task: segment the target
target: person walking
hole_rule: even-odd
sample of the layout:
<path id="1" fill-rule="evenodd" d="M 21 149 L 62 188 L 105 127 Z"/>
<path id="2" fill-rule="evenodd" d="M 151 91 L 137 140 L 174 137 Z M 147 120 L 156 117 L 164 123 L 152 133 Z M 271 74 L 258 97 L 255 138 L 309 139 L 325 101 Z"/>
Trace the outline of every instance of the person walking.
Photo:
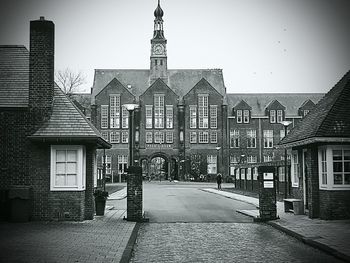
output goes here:
<path id="1" fill-rule="evenodd" d="M 222 177 L 221 173 L 218 173 L 217 176 L 217 180 L 218 190 L 221 190 Z"/>

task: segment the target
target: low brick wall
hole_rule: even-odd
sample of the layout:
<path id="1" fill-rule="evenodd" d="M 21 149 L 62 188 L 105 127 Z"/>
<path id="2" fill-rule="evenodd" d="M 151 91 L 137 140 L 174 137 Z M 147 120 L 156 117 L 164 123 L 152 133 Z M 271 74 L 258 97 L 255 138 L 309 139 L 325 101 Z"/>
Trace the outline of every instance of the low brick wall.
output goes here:
<path id="1" fill-rule="evenodd" d="M 350 190 L 338 191 L 331 191 L 319 190 L 320 202 L 320 218 L 325 220 L 346 219 L 350 219 Z"/>

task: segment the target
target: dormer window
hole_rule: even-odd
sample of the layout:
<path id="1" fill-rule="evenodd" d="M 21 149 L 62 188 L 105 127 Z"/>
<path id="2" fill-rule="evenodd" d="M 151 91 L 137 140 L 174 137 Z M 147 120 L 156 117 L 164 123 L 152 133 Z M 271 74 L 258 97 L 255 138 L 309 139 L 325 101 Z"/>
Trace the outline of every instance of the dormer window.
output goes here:
<path id="1" fill-rule="evenodd" d="M 311 111 L 308 110 L 303 110 L 303 115 L 304 117 Z"/>
<path id="2" fill-rule="evenodd" d="M 249 110 L 244 110 L 243 113 L 243 122 L 245 123 L 249 123 Z"/>
<path id="3" fill-rule="evenodd" d="M 242 110 L 237 110 L 236 114 L 237 122 L 238 123 L 242 123 Z"/>
<path id="4" fill-rule="evenodd" d="M 270 123 L 276 123 L 276 110 L 270 110 Z"/>
<path id="5" fill-rule="evenodd" d="M 281 123 L 283 120 L 283 111 L 281 110 L 277 110 L 277 123 Z"/>

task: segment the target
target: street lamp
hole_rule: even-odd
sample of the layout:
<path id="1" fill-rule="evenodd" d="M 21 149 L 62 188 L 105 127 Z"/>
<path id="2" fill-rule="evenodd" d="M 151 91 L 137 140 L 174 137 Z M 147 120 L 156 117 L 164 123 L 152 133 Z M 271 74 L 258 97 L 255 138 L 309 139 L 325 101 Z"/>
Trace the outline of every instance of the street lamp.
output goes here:
<path id="1" fill-rule="evenodd" d="M 123 108 L 124 106 L 129 112 L 129 166 L 133 166 L 133 114 L 135 109 L 140 107 L 139 106 L 138 104 L 123 104 Z"/>
<path id="2" fill-rule="evenodd" d="M 285 181 L 284 198 L 287 198 L 287 192 L 289 188 L 288 185 L 289 183 L 287 169 L 287 149 L 285 146 L 284 159 L 284 165 Z M 287 134 L 287 127 L 293 122 L 289 121 L 282 121 L 281 123 L 284 127 L 284 138 Z"/>
<path id="3" fill-rule="evenodd" d="M 219 150 L 222 148 L 219 146 L 216 147 L 217 153 L 217 173 L 219 173 L 219 168 L 218 170 L 219 166 Z"/>

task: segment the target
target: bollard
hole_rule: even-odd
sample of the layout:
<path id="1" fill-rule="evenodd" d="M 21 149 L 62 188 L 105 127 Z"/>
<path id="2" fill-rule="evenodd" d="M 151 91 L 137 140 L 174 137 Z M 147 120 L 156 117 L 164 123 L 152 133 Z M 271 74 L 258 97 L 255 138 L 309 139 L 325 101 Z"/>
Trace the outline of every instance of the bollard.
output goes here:
<path id="1" fill-rule="evenodd" d="M 258 168 L 259 190 L 259 208 L 260 216 L 259 220 L 264 221 L 273 220 L 277 219 L 276 195 L 275 184 L 275 168 L 272 166 L 261 166 Z"/>
<path id="2" fill-rule="evenodd" d="M 127 216 L 126 220 L 131 221 L 138 222 L 142 222 L 143 220 L 143 202 L 142 195 L 143 197 L 142 186 L 142 168 L 138 166 L 131 166 L 128 168 L 127 175 Z"/>

